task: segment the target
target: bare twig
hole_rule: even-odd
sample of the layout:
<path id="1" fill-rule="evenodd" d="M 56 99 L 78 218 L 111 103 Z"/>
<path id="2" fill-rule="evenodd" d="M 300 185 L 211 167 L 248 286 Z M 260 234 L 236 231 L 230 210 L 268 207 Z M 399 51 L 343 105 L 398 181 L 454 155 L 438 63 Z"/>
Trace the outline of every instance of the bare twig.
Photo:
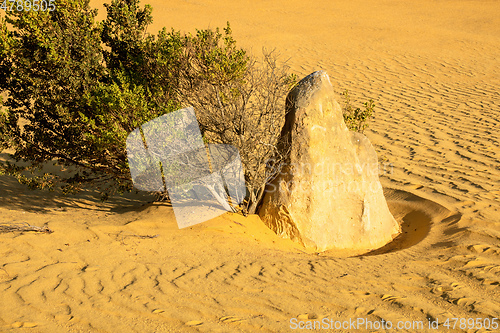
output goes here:
<path id="1" fill-rule="evenodd" d="M 122 233 L 114 234 L 108 233 L 108 235 L 113 235 L 115 236 L 124 238 L 125 237 L 134 237 L 142 239 L 151 239 L 159 237 L 159 235 L 158 234 L 154 235 L 146 235 L 128 234 L 120 234 Z"/>
<path id="2" fill-rule="evenodd" d="M 159 237 L 159 235 L 158 234 L 154 235 L 138 235 L 134 234 L 132 235 L 124 235 L 122 236 L 136 237 L 142 239 L 151 239 Z"/>
<path id="3" fill-rule="evenodd" d="M 41 227 L 29 225 L 30 224 L 23 222 L 25 223 L 18 223 L 10 224 L 4 223 L 0 224 L 0 233 L 14 232 L 18 231 L 19 232 L 31 231 L 43 233 L 49 233 L 47 234 L 53 233 L 53 230 L 52 230 L 46 226 Z"/>
<path id="4" fill-rule="evenodd" d="M 194 106 L 202 133 L 209 143 L 219 143 L 232 145 L 238 149 L 243 166 L 246 185 L 248 192 L 246 204 L 241 207 L 241 213 L 255 213 L 264 193 L 263 188 L 279 171 L 285 151 L 279 147 L 280 133 L 285 120 L 285 97 L 293 80 L 289 74 L 287 65 L 278 66 L 277 55 L 272 52 L 264 52 L 264 60 L 260 64 L 253 60 L 249 62 L 241 77 L 229 81 L 223 85 L 207 81 L 195 75 L 189 76 L 190 81 L 188 85 L 197 88 L 189 90 L 190 94 L 186 94 L 182 97 L 187 104 Z M 201 68 L 205 65 L 199 62 L 196 66 Z M 271 169 L 267 166 L 273 160 Z"/>

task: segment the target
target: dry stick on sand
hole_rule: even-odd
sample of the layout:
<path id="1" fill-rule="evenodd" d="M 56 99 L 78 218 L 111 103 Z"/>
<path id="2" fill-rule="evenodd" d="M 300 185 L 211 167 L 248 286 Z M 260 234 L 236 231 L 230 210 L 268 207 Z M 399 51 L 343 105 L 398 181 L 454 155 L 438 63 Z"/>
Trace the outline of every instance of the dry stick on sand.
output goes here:
<path id="1" fill-rule="evenodd" d="M 159 237 L 159 235 L 158 234 L 154 235 L 139 235 L 133 234 L 131 235 L 122 235 L 125 237 L 135 237 L 143 239 L 150 239 Z"/>
<path id="2" fill-rule="evenodd" d="M 110 235 L 121 236 L 122 238 L 127 237 L 135 237 L 143 239 L 151 239 L 159 237 L 159 235 L 158 234 L 154 235 L 146 235 L 128 234 L 123 234 L 119 233 L 115 234 L 109 233 L 107 234 Z"/>
<path id="3" fill-rule="evenodd" d="M 4 223 L 0 224 L 0 233 L 12 232 L 19 231 L 19 232 L 30 231 L 45 233 L 53 233 L 53 230 L 52 230 L 46 226 L 41 227 L 29 225 L 29 224 L 25 222 L 23 223 L 8 224 Z"/>

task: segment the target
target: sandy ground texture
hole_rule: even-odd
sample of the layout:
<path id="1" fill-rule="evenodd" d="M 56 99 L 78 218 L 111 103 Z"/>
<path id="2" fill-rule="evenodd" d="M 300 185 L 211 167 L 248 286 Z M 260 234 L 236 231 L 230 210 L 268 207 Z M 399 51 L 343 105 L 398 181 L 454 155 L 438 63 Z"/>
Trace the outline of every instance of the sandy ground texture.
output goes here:
<path id="1" fill-rule="evenodd" d="M 402 224 L 404 233 L 393 243 L 368 255 L 348 258 L 306 253 L 289 241 L 280 239 L 263 226 L 257 216 L 245 217 L 228 213 L 211 221 L 181 230 L 177 229 L 172 208 L 165 204 L 148 204 L 149 197 L 134 196 L 118 197 L 102 205 L 91 191 L 71 198 L 52 193 L 30 191 L 8 177 L 0 177 L 0 223 L 24 223 L 52 229 L 53 233 L 0 233 L 0 332 L 293 332 L 293 323 L 327 319 L 329 323 L 363 318 L 378 323 L 391 321 L 395 332 L 484 332 L 479 326 L 500 317 L 500 15 L 500 2 L 455 0 L 437 1 L 354 0 L 320 1 L 196 1 L 154 1 L 154 32 L 163 26 L 194 32 L 195 28 L 222 27 L 230 20 L 237 42 L 259 55 L 263 47 L 277 49 L 300 77 L 322 68 L 328 72 L 338 93 L 349 88 L 354 101 L 376 100 L 376 116 L 366 132 L 388 170 L 382 178 L 391 211 Z M 446 319 L 459 318 L 454 330 L 442 326 Z M 428 321 L 439 321 L 439 330 L 428 329 Z M 351 326 L 335 332 L 364 332 Z M 408 328 L 395 330 L 399 320 Z"/>

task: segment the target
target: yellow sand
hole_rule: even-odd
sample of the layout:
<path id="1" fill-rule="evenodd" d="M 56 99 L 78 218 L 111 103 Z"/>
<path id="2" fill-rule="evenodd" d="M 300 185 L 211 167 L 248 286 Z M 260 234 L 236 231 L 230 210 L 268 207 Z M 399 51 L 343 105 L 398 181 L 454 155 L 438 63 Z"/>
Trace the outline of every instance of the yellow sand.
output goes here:
<path id="1" fill-rule="evenodd" d="M 159 204 L 144 204 L 149 198 L 138 196 L 115 198 L 102 205 L 92 192 L 66 198 L 57 193 L 33 192 L 6 176 L 0 177 L 0 223 L 23 222 L 52 229 L 54 234 L 22 233 L 0 233 L 0 332 L 290 332 L 290 320 L 353 320 L 390 321 L 395 327 L 399 321 L 423 321 L 426 330 L 404 329 L 408 332 L 427 331 L 427 319 L 440 319 L 440 331 L 448 331 L 441 324 L 448 318 L 500 318 L 500 141 L 500 1 L 368 1 L 261 1 L 154 1 L 154 32 L 163 26 L 194 32 L 196 28 L 221 27 L 230 20 L 237 42 L 258 55 L 263 47 L 277 49 L 300 77 L 320 69 L 327 70 L 338 93 L 349 88 L 354 101 L 376 100 L 376 115 L 367 133 L 389 172 L 381 178 L 392 213 L 403 225 L 404 233 L 393 243 L 368 255 L 348 258 L 349 253 L 307 254 L 290 241 L 279 239 L 254 216 L 246 218 L 231 213 L 188 229 L 178 230 L 171 207 Z"/>

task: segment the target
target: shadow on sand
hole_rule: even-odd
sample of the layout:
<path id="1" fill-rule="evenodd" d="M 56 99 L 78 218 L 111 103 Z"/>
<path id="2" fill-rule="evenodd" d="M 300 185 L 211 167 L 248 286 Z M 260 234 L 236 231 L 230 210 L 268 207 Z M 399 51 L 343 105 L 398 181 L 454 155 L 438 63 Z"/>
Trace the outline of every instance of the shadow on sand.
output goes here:
<path id="1" fill-rule="evenodd" d="M 461 231 L 456 226 L 462 217 L 460 213 L 453 213 L 443 206 L 433 201 L 418 196 L 409 192 L 387 188 L 384 192 L 390 211 L 401 226 L 401 233 L 386 245 L 380 248 L 361 255 L 362 256 L 370 256 L 399 251 L 410 248 L 423 241 L 429 234 L 432 228 L 438 225 L 443 226 L 447 226 L 447 232 L 455 233 Z"/>
<path id="2" fill-rule="evenodd" d="M 77 194 L 63 194 L 61 190 L 57 189 L 53 191 L 43 190 L 33 190 L 28 188 L 28 186 L 21 184 L 13 177 L 4 175 L 0 177 L 0 207 L 7 209 L 37 213 L 48 213 L 55 210 L 60 211 L 64 211 L 71 208 L 74 208 L 121 213 L 139 209 L 154 200 L 154 196 L 143 192 L 135 193 L 127 193 L 122 195 L 116 194 L 112 196 L 105 202 L 101 201 L 99 191 L 95 190 L 83 190 Z"/>

